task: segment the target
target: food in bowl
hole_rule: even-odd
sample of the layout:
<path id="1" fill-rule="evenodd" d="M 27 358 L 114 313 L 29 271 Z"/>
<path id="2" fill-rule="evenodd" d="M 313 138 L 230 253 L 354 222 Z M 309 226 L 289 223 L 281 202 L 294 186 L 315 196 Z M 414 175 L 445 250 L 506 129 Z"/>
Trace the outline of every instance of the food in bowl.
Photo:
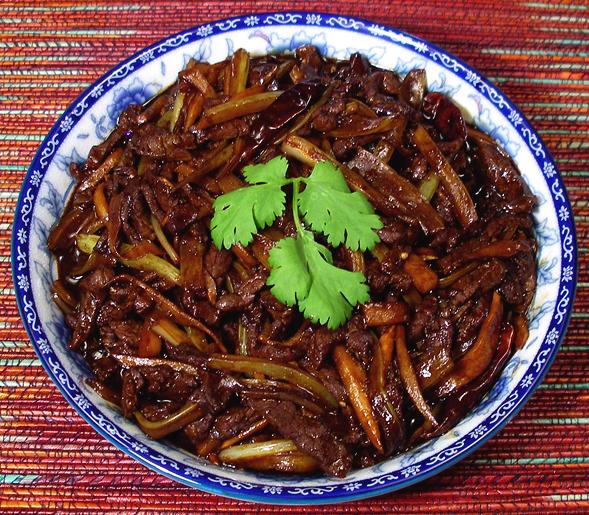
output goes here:
<path id="1" fill-rule="evenodd" d="M 343 478 L 352 467 L 366 467 L 448 431 L 486 394 L 513 352 L 528 339 L 526 312 L 535 291 L 536 272 L 532 212 L 535 200 L 512 162 L 490 137 L 466 123 L 459 109 L 444 94 L 428 92 L 424 70 L 413 70 L 404 77 L 374 67 L 358 53 L 343 61 L 324 58 L 310 45 L 291 54 L 255 57 L 240 49 L 225 61 L 213 64 L 190 61 L 175 83 L 142 106 L 129 105 L 106 140 L 92 149 L 85 163 L 69 168 L 77 183 L 62 217 L 51 233 L 47 244 L 57 258 L 59 275 L 52 290 L 72 332 L 70 348 L 84 357 L 93 373 L 92 386 L 153 438 L 166 438 L 210 461 L 256 470 L 308 474 L 319 471 Z"/>

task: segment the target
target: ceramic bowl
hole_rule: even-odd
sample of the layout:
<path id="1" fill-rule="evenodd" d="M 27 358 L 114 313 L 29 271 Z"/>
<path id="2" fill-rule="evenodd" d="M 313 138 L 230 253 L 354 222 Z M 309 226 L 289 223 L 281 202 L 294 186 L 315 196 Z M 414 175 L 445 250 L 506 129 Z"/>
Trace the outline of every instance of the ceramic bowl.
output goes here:
<path id="1" fill-rule="evenodd" d="M 350 17 L 301 12 L 244 15 L 198 26 L 148 47 L 112 69 L 75 100 L 50 131 L 36 155 L 23 182 L 15 216 L 11 256 L 16 294 L 21 316 L 39 359 L 66 399 L 92 427 L 114 445 L 139 462 L 168 477 L 201 490 L 233 498 L 279 504 L 315 504 L 357 500 L 400 489 L 431 476 L 464 458 L 494 435 L 514 416 L 541 382 L 555 356 L 570 315 L 576 280 L 576 247 L 572 211 L 556 166 L 536 132 L 505 95 L 469 66 L 430 43 L 385 26 Z M 353 471 L 344 479 L 271 475 L 217 466 L 165 442 L 153 441 L 104 401 L 85 383 L 90 371 L 81 357 L 67 349 L 68 331 L 61 313 L 50 297 L 50 285 L 56 276 L 55 263 L 47 248 L 47 234 L 61 214 L 74 182 L 68 172 L 69 162 L 83 162 L 91 147 L 107 137 L 121 111 L 130 103 L 141 103 L 172 82 L 190 58 L 215 63 L 242 47 L 254 54 L 289 51 L 308 43 L 315 45 L 323 55 L 344 59 L 354 52 L 361 52 L 376 66 L 394 70 L 402 75 L 415 68 L 425 68 L 430 90 L 447 93 L 460 107 L 468 120 L 494 138 L 516 163 L 539 202 L 533 214 L 539 250 L 537 290 L 529 312 L 530 334 L 526 345 L 511 358 L 491 392 L 451 431 L 414 449 L 369 468 Z"/>

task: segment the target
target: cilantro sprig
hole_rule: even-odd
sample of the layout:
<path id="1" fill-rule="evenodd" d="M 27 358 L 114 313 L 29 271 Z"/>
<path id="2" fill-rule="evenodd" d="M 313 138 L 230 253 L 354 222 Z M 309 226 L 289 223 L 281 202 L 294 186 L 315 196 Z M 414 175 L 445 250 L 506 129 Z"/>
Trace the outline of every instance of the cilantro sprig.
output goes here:
<path id="1" fill-rule="evenodd" d="M 379 236 L 373 231 L 382 228 L 382 223 L 365 196 L 360 192 L 351 193 L 343 176 L 335 166 L 328 161 L 318 162 L 314 168 L 311 175 L 304 181 L 306 186 L 299 196 L 298 206 L 303 215 L 303 219 L 312 229 L 325 235 L 329 244 L 334 247 L 344 244 L 351 250 L 363 250 L 372 249 L 379 241 Z"/>
<path id="2" fill-rule="evenodd" d="M 313 231 L 323 234 L 331 247 L 343 245 L 352 250 L 371 250 L 380 239 L 375 231 L 382 227 L 382 223 L 363 193 L 350 191 L 341 172 L 332 164 L 326 161 L 317 163 L 309 177 L 287 178 L 288 161 L 282 157 L 277 157 L 264 164 L 252 165 L 244 168 L 244 178 L 249 185 L 218 197 L 213 204 L 214 214 L 211 223 L 211 232 L 214 244 L 219 248 L 228 248 L 237 243 L 248 245 L 257 231 L 272 224 L 286 209 L 286 197 L 283 187 L 292 184 L 292 206 L 293 218 L 297 231 L 296 237 L 287 237 L 281 240 L 270 250 L 268 260 L 271 270 L 267 283 L 275 297 L 288 306 L 296 305 L 307 319 L 336 329 L 349 318 L 355 305 L 369 301 L 369 290 L 363 274 L 334 266 L 331 251 L 324 245 L 316 241 L 313 233 L 304 227 L 303 223 Z"/>
<path id="3" fill-rule="evenodd" d="M 239 243 L 245 246 L 252 242 L 255 232 L 272 224 L 276 218 L 284 212 L 286 196 L 282 188 L 287 183 L 286 174 L 288 167 L 288 161 L 282 157 L 277 157 L 265 164 L 253 165 L 244 168 L 244 178 L 251 186 L 238 189 L 217 197 L 214 203 L 214 214 L 211 224 L 211 234 L 214 243 L 220 250 L 223 246 L 228 249 L 234 244 Z"/>

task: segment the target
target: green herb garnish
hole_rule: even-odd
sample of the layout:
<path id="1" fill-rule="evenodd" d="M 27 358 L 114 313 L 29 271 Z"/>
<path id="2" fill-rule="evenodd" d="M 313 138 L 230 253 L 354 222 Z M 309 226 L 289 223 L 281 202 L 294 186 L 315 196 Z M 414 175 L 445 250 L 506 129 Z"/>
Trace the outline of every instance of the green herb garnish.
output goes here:
<path id="1" fill-rule="evenodd" d="M 313 233 L 303 227 L 299 214 L 303 215 L 303 222 L 313 230 L 323 234 L 331 246 L 336 247 L 342 244 L 352 250 L 371 250 L 379 240 L 376 230 L 382 227 L 381 221 L 362 192 L 351 192 L 341 172 L 332 164 L 325 161 L 317 164 L 308 178 L 286 178 L 288 163 L 284 157 L 276 157 L 267 163 L 249 166 L 244 169 L 244 178 L 251 185 L 220 196 L 215 200 L 211 231 L 213 241 L 218 248 L 229 248 L 234 244 L 248 245 L 257 231 L 272 224 L 284 211 L 286 198 L 282 187 L 292 185 L 292 202 L 293 216 L 298 236 L 281 239 L 269 253 L 270 274 L 267 281 L 273 295 L 288 306 L 297 305 L 307 319 L 336 329 L 349 318 L 355 305 L 369 301 L 369 292 L 364 275 L 334 266 L 330 249 L 316 241 Z M 306 188 L 300 192 L 301 184 Z"/>
<path id="2" fill-rule="evenodd" d="M 382 223 L 364 194 L 360 192 L 351 193 L 341 172 L 330 162 L 324 161 L 317 163 L 310 176 L 304 181 L 306 185 L 305 189 L 300 193 L 298 205 L 304 220 L 314 231 L 322 233 L 327 237 L 327 241 L 332 247 L 336 247 L 343 243 L 351 250 L 370 250 L 379 242 L 379 236 L 373 231 L 382 228 Z"/>
<path id="3" fill-rule="evenodd" d="M 239 243 L 245 246 L 252 242 L 253 236 L 258 230 L 270 225 L 284 212 L 286 196 L 282 188 L 289 181 L 286 177 L 288 162 L 284 157 L 278 157 L 264 164 L 248 166 L 244 169 L 244 178 L 251 186 L 238 189 L 226 194 L 217 197 L 214 203 L 214 214 L 211 224 L 211 234 L 214 243 L 220 250 L 223 246 L 228 249 L 234 244 Z"/>

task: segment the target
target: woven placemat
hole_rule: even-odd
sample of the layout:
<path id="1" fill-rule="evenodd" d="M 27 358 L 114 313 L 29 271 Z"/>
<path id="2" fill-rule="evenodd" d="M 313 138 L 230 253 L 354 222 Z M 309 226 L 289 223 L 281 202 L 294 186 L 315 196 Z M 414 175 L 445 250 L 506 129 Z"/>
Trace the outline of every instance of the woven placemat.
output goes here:
<path id="1" fill-rule="evenodd" d="M 292 10 L 318 10 L 359 16 L 395 26 L 433 42 L 466 61 L 499 85 L 531 120 L 553 154 L 564 177 L 574 209 L 579 239 L 580 272 L 575 310 L 564 344 L 545 382 L 520 414 L 485 447 L 444 473 L 404 491 L 356 503 L 316 508 L 312 511 L 387 513 L 396 512 L 495 511 L 589 512 L 589 298 L 587 269 L 589 174 L 589 5 L 586 0 L 577 2 L 541 0 L 527 2 L 475 1 L 451 2 L 447 0 L 356 2 L 296 1 L 286 2 L 206 1 L 124 2 L 21 2 L 17 0 L 0 0 L 0 511 L 129 513 L 144 512 L 268 512 L 281 509 L 229 500 L 184 487 L 142 467 L 102 439 L 68 406 L 42 369 L 28 341 L 17 312 L 10 270 L 10 231 L 20 183 L 39 143 L 63 110 L 88 84 L 133 52 L 169 34 L 206 21 L 253 11 Z M 288 513 L 309 512 L 310 508 L 284 508 Z"/>

